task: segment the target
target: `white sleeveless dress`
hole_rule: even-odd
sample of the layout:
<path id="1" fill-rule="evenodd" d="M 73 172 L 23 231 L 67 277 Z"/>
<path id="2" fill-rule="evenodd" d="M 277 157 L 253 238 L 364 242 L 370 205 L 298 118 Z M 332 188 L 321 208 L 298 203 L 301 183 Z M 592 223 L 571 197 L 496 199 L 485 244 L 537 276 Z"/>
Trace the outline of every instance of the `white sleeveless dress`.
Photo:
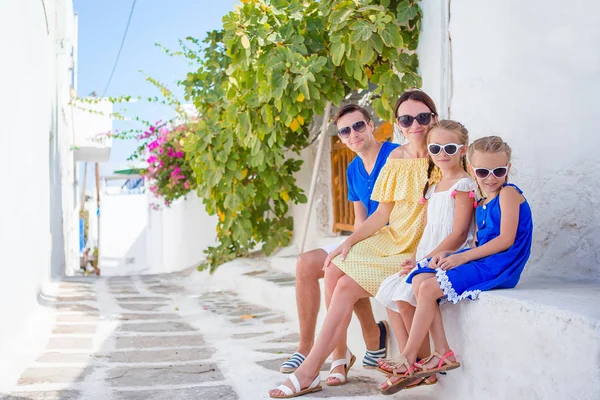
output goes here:
<path id="1" fill-rule="evenodd" d="M 451 233 L 453 228 L 455 203 L 454 197 L 457 192 L 470 192 L 476 207 L 477 184 L 470 178 L 462 178 L 453 185 L 447 191 L 435 192 L 436 184 L 432 185 L 427 194 L 428 201 L 427 208 L 427 222 L 416 252 L 416 262 L 420 261 L 433 250 Z M 398 312 L 396 301 L 405 301 L 416 307 L 416 301 L 411 284 L 406 283 L 407 275 L 401 277 L 396 273 L 386 278 L 380 286 L 375 298 L 388 308 L 394 311 Z M 470 226 L 466 241 L 457 250 L 467 247 L 473 240 L 475 224 L 473 220 Z"/>

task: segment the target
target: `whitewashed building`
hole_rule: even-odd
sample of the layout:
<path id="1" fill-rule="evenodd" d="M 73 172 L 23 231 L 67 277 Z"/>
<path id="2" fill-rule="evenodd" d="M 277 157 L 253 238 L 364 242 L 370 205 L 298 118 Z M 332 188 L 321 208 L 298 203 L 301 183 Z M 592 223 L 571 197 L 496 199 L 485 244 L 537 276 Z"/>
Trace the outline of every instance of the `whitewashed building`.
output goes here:
<path id="1" fill-rule="evenodd" d="M 10 0 L 0 2 L 0 51 L 3 61 L 0 66 L 0 111 L 3 122 L 2 144 L 0 148 L 0 168 L 4 190 L 0 199 L 0 302 L 0 317 L 3 323 L 0 333 L 0 384 L 15 378 L 12 374 L 35 352 L 35 338 L 48 327 L 41 306 L 45 299 L 44 288 L 52 278 L 72 273 L 79 268 L 79 203 L 76 162 L 80 160 L 96 161 L 87 155 L 75 156 L 88 146 L 78 130 L 77 112 L 69 105 L 77 90 L 77 16 L 73 10 L 72 0 Z M 110 141 L 99 144 L 94 142 L 92 147 L 103 147 L 105 155 L 110 148 Z"/>

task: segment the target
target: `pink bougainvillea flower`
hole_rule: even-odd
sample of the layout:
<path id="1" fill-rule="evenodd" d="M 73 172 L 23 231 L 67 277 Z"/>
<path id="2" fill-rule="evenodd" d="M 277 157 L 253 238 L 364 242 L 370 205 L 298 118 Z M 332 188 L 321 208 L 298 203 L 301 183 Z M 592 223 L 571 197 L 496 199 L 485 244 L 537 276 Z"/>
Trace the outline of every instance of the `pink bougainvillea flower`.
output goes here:
<path id="1" fill-rule="evenodd" d="M 147 161 L 149 164 L 153 164 L 157 162 L 158 161 L 158 157 L 156 155 L 152 155 L 148 157 Z"/>

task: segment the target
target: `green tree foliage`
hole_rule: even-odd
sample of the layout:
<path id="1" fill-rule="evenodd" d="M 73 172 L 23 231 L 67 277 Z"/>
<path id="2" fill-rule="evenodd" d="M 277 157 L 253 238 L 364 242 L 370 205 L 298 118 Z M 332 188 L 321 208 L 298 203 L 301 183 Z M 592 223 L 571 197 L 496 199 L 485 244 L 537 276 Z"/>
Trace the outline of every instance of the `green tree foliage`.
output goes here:
<path id="1" fill-rule="evenodd" d="M 293 221 L 288 214 L 289 204 L 306 202 L 306 197 L 295 181 L 294 174 L 299 171 L 302 161 L 292 156 L 308 145 L 309 125 L 316 114 L 322 114 L 328 100 L 338 106 L 346 96 L 357 89 L 369 89 L 369 83 L 374 84 L 373 105 L 378 115 L 386 120 L 392 119 L 392 103 L 405 89 L 422 85 L 417 71 L 418 59 L 414 51 L 417 47 L 421 14 L 416 0 L 393 1 L 389 0 L 245 0 L 223 19 L 223 30 L 209 33 L 203 42 L 188 37 L 189 45 L 180 53 L 198 68 L 180 82 L 186 89 L 186 100 L 192 101 L 198 110 L 200 119 L 193 132 L 184 139 L 184 148 L 197 180 L 197 191 L 211 214 L 218 214 L 218 245 L 207 250 L 207 261 L 203 267 L 213 268 L 258 246 L 267 254 L 290 243 Z"/>

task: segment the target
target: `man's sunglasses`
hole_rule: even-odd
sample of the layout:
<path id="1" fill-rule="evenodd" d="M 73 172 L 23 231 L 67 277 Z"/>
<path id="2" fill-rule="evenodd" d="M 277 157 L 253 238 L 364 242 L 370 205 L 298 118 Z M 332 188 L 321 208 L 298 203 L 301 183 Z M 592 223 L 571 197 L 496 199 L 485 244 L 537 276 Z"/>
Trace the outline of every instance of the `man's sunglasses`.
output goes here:
<path id="1" fill-rule="evenodd" d="M 346 127 L 344 127 L 338 130 L 338 135 L 342 138 L 348 138 L 350 135 L 352 130 L 359 133 L 363 132 L 366 128 L 367 124 L 367 122 L 363 121 L 358 121 L 356 122 L 350 126 Z"/>
<path id="2" fill-rule="evenodd" d="M 451 156 L 457 153 L 460 148 L 464 146 L 463 144 L 447 143 L 449 144 L 442 145 L 435 143 L 430 143 L 428 146 L 428 150 L 430 154 L 435 155 L 441 154 L 442 149 L 447 155 Z"/>
<path id="3" fill-rule="evenodd" d="M 481 168 L 474 168 L 474 172 L 477 178 L 481 179 L 485 179 L 491 174 L 492 174 L 497 178 L 502 178 L 506 176 L 508 171 L 508 166 L 509 165 L 501 167 L 497 167 L 493 169 Z"/>
<path id="4" fill-rule="evenodd" d="M 397 116 L 397 121 L 400 126 L 404 128 L 408 128 L 412 125 L 414 120 L 416 119 L 420 126 L 424 126 L 430 123 L 432 118 L 435 114 L 430 112 L 428 113 L 420 113 L 415 117 L 408 115 Z"/>

